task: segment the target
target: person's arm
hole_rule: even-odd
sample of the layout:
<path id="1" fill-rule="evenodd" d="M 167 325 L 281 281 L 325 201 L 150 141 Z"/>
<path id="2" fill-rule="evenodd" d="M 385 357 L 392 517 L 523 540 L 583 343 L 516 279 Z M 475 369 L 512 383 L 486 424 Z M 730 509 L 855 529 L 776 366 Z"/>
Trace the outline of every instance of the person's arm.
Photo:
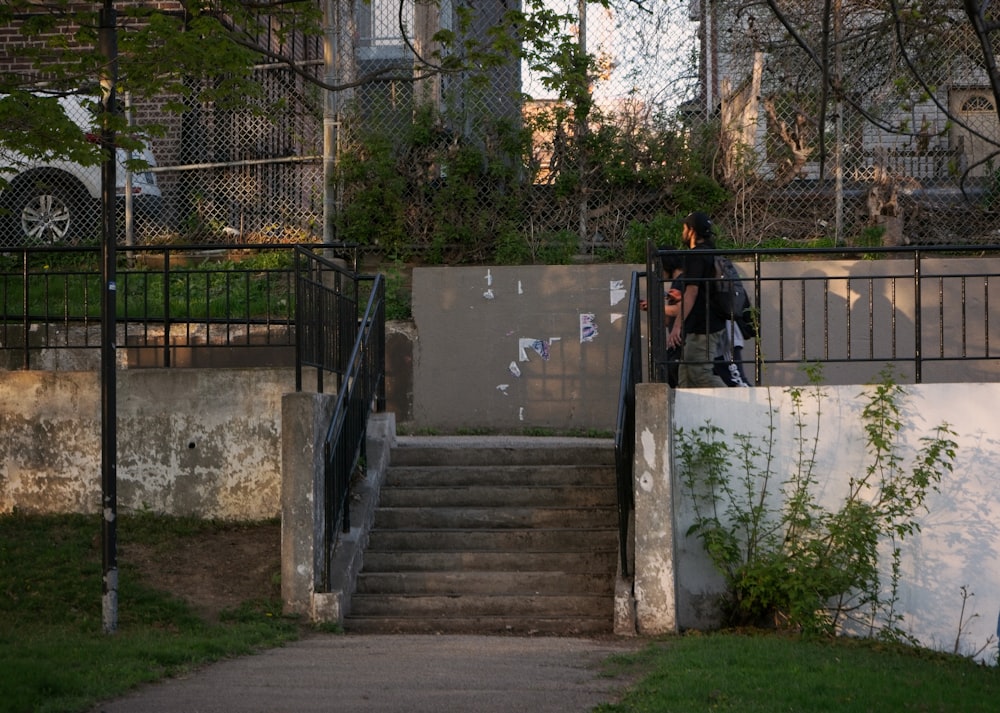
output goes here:
<path id="1" fill-rule="evenodd" d="M 693 308 L 698 294 L 698 285 L 693 283 L 688 283 L 685 287 L 679 305 L 679 309 L 677 317 L 674 321 L 668 340 L 669 347 L 679 347 L 683 342 L 683 325 L 685 320 Z"/>
<path id="2" fill-rule="evenodd" d="M 665 297 L 664 310 L 665 314 L 668 319 L 673 319 L 680 313 L 680 303 L 682 296 L 679 283 L 675 281 L 671 287 L 666 293 Z"/>

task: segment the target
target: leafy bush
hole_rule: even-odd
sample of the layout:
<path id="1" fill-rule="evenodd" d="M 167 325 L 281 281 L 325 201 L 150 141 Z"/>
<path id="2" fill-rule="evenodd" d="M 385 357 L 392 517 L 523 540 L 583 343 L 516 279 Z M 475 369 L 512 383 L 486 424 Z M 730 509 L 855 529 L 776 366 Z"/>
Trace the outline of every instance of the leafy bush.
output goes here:
<path id="1" fill-rule="evenodd" d="M 658 214 L 647 222 L 633 221 L 629 226 L 625 241 L 624 260 L 629 263 L 645 264 L 647 241 L 652 241 L 659 249 L 677 248 L 681 247 L 681 228 L 683 224 L 683 217 Z"/>
<path id="2" fill-rule="evenodd" d="M 721 429 L 709 423 L 692 431 L 678 430 L 680 476 L 694 503 L 695 522 L 688 534 L 698 535 L 727 584 L 722 608 L 728 625 L 765 625 L 821 633 L 833 633 L 848 620 L 860 622 L 886 639 L 905 639 L 895 607 L 901 541 L 919 530 L 916 513 L 925 507 L 926 497 L 953 466 L 957 446 L 946 423 L 936 427 L 907 467 L 900 452 L 902 390 L 887 369 L 878 383 L 866 391 L 867 402 L 862 412 L 867 463 L 864 473 L 850 478 L 848 493 L 837 510 L 827 510 L 817 501 L 817 453 L 820 436 L 821 390 L 812 388 L 816 420 L 810 425 L 805 406 L 807 388 L 789 388 L 796 430 L 795 468 L 785 478 L 774 472 L 774 423 L 769 427 L 771 437 L 760 443 L 747 434 L 734 434 L 735 446 L 722 440 Z M 885 595 L 879 573 L 879 545 L 887 541 L 891 555 L 891 575 Z"/>
<path id="3" fill-rule="evenodd" d="M 503 116 L 480 117 L 473 121 L 425 106 L 416 106 L 407 126 L 390 134 L 372 130 L 345 142 L 336 179 L 343 188 L 343 206 L 337 216 L 337 236 L 343 241 L 378 247 L 383 255 L 397 255 L 431 264 L 494 263 L 503 264 L 565 264 L 578 254 L 590 252 L 604 260 L 619 261 L 625 256 L 628 227 L 657 221 L 660 214 L 684 214 L 694 209 L 716 211 L 728 195 L 712 178 L 703 175 L 686 154 L 682 133 L 674 127 L 637 125 L 626 115 L 603 114 L 589 106 L 584 114 L 585 129 L 575 106 L 559 102 L 536 109 L 520 123 Z"/>

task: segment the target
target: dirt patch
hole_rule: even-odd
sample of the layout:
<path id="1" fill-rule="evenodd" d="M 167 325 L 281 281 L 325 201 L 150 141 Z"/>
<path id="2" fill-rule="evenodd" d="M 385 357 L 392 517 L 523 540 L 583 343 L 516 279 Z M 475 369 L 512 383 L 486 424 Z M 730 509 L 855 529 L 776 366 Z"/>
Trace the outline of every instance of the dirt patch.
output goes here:
<path id="1" fill-rule="evenodd" d="M 119 547 L 119 566 L 135 566 L 141 578 L 148 586 L 168 592 L 186 601 L 205 619 L 216 621 L 223 610 L 238 608 L 243 602 L 280 599 L 280 523 L 264 523 L 200 532 L 171 539 L 167 546 L 161 544 L 125 543 Z"/>

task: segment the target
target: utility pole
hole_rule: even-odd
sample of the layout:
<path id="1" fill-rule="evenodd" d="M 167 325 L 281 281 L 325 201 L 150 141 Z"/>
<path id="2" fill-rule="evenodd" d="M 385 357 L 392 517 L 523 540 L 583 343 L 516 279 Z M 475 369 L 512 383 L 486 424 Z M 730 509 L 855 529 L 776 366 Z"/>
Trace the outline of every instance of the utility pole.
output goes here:
<path id="1" fill-rule="evenodd" d="M 335 241 L 335 220 L 341 207 L 343 187 L 337 180 L 336 175 L 344 134 L 344 109 L 353 99 L 353 89 L 347 88 L 330 89 L 326 87 L 323 91 L 324 99 L 324 143 L 323 176 L 324 214 L 323 243 L 330 244 Z M 348 0 L 323 0 L 323 13 L 324 80 L 328 87 L 349 87 L 357 75 L 354 37 L 357 31 L 352 1 Z"/>
<path id="2" fill-rule="evenodd" d="M 102 436 L 102 557 L 103 579 L 102 617 L 105 634 L 117 631 L 118 611 L 117 522 L 116 378 L 116 139 L 112 116 L 116 110 L 117 53 L 116 15 L 112 0 L 105 0 L 100 14 L 99 45 L 104 60 L 104 70 L 101 77 L 101 98 L 102 118 L 101 145 L 103 156 L 101 171 L 102 183 L 102 252 L 101 347 Z"/>

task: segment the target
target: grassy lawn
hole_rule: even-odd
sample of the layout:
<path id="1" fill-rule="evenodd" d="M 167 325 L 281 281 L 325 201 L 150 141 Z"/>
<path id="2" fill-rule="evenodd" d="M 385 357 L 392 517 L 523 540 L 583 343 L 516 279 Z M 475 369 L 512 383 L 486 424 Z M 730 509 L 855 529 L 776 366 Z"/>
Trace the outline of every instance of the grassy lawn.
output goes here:
<path id="1" fill-rule="evenodd" d="M 119 318 L 146 319 L 161 319 L 169 314 L 173 319 L 198 320 L 214 318 L 289 317 L 294 314 L 294 275 L 291 251 L 268 251 L 256 254 L 238 263 L 230 262 L 207 263 L 193 266 L 178 265 L 172 268 L 168 278 L 161 270 L 139 266 L 129 267 L 124 264 L 117 269 L 117 313 Z M 30 275 L 26 293 L 21 264 L 0 255 L 0 314 L 9 319 L 21 318 L 25 311 L 33 318 L 80 320 L 84 318 L 97 319 L 100 315 L 102 288 L 100 263 L 90 254 L 62 254 L 34 256 L 29 266 Z"/>
<path id="2" fill-rule="evenodd" d="M 199 562 L 232 556 L 232 548 L 208 553 L 206 544 L 256 524 L 233 524 L 141 515 L 120 517 L 117 535 L 127 556 L 120 557 L 119 628 L 112 636 L 102 633 L 100 524 L 97 516 L 31 516 L 16 514 L 0 515 L 0 713 L 82 712 L 141 683 L 179 674 L 214 660 L 251 653 L 298 638 L 305 623 L 281 615 L 279 600 L 252 596 L 212 618 L 177 596 L 157 588 L 158 580 L 133 562 L 140 546 L 156 563 L 172 552 L 196 542 Z M 597 707 L 597 713 L 703 713 L 708 711 L 830 713 L 878 712 L 979 713 L 996 710 L 1000 694 L 1000 668 L 978 665 L 966 659 L 913 648 L 858 641 L 803 641 L 797 637 L 749 632 L 732 632 L 706 635 L 694 634 L 653 640 L 638 653 L 613 657 L 606 665 L 608 675 L 632 682 L 622 701 Z"/>
<path id="3" fill-rule="evenodd" d="M 223 613 L 213 622 L 197 614 L 187 602 L 155 588 L 155 582 L 145 581 L 134 567 L 119 559 L 119 603 L 118 632 L 105 635 L 102 618 L 100 522 L 96 516 L 26 516 L 16 514 L 0 516 L 0 709 L 3 713 L 85 711 L 99 701 L 119 695 L 138 684 L 178 674 L 206 662 L 248 653 L 298 638 L 300 622 L 280 616 L 280 601 L 252 600 Z M 174 543 L 228 526 L 224 524 L 143 516 L 120 518 L 119 541 L 168 548 Z"/>
<path id="4" fill-rule="evenodd" d="M 635 655 L 616 656 L 610 663 L 611 675 L 632 675 L 637 681 L 619 703 L 599 706 L 596 713 L 703 713 L 707 712 L 772 713 L 890 713 L 908 712 L 945 713 L 981 713 L 997 710 L 1000 693 L 1000 669 L 976 664 L 972 660 L 909 647 L 854 640 L 806 641 L 796 636 L 759 632 L 725 633 L 674 637 L 656 642 Z"/>

